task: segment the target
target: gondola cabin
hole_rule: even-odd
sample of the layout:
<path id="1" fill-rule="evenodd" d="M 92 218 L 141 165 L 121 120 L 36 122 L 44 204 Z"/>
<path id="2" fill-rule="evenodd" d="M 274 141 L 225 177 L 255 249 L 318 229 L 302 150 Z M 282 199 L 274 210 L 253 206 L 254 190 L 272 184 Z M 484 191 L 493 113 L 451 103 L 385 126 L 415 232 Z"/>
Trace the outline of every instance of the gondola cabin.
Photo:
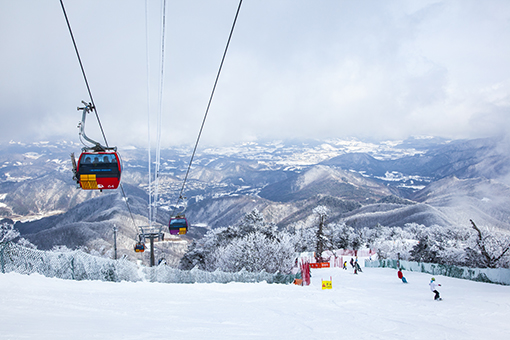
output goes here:
<path id="1" fill-rule="evenodd" d="M 182 235 L 187 233 L 188 229 L 188 223 L 187 219 L 183 216 L 176 216 L 171 218 L 170 217 L 169 226 L 169 231 L 171 235 Z"/>
<path id="2" fill-rule="evenodd" d="M 145 250 L 145 245 L 141 242 L 139 242 L 135 245 L 134 250 L 136 252 L 144 252 Z"/>
<path id="3" fill-rule="evenodd" d="M 82 152 L 78 161 L 76 175 L 81 188 L 87 190 L 92 190 L 115 189 L 119 187 L 121 176 L 121 164 L 119 156 L 116 152 Z"/>

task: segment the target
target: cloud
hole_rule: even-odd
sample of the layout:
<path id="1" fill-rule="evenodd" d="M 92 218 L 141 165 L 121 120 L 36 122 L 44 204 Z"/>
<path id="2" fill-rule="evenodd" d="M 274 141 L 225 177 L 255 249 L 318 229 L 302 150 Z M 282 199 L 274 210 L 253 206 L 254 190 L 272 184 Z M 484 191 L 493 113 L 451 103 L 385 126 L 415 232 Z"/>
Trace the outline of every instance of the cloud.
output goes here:
<path id="1" fill-rule="evenodd" d="M 310 2 L 277 0 L 244 2 L 202 136 L 205 144 L 220 144 L 261 139 L 349 137 L 384 139 L 398 139 L 413 135 L 433 135 L 451 138 L 481 137 L 508 132 L 510 73 L 509 59 L 510 5 L 507 1 L 349 1 L 326 0 Z M 77 141 L 76 125 L 81 115 L 74 109 L 88 96 L 59 4 L 43 4 L 36 1 L 4 3 L 0 12 L 0 38 L 5 52 L 0 57 L 0 89 L 1 141 L 63 137 Z M 64 2 L 66 7 L 99 113 L 110 144 L 147 144 L 147 93 L 149 88 L 153 142 L 158 111 L 160 3 L 149 2 L 149 65 L 146 61 L 145 20 L 145 3 L 134 1 L 110 1 Z M 161 128 L 163 145 L 195 143 L 238 2 L 232 0 L 219 2 L 203 1 L 180 3 L 168 2 L 165 54 L 165 86 Z M 92 123 L 86 134 L 100 137 Z M 146 75 L 147 65 L 150 70 L 148 87 Z"/>

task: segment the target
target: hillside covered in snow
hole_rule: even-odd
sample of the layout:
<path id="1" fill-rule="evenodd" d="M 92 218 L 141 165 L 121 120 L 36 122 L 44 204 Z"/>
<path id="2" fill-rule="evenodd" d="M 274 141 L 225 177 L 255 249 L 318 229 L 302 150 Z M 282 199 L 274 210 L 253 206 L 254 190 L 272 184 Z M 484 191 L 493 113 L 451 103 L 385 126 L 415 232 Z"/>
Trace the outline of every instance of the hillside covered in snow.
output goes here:
<path id="1" fill-rule="evenodd" d="M 159 251 L 177 259 L 183 254 L 188 243 L 203 236 L 208 229 L 234 225 L 255 208 L 267 219 L 281 228 L 313 226 L 314 222 L 312 210 L 321 204 L 329 209 L 328 223 L 344 223 L 355 228 L 372 228 L 376 226 L 401 227 L 411 222 L 427 226 L 460 227 L 470 228 L 470 218 L 482 226 L 510 230 L 510 188 L 508 184 L 510 161 L 506 151 L 506 141 L 501 138 L 453 141 L 434 138 L 412 138 L 407 140 L 375 143 L 351 140 L 251 143 L 226 147 L 200 149 L 193 164 L 186 189 L 186 214 L 193 227 L 187 236 L 158 243 Z M 133 256 L 132 249 L 139 227 L 148 224 L 148 167 L 146 150 L 130 147 L 120 148 L 123 165 L 122 181 L 134 222 L 120 190 L 103 192 L 78 190 L 73 182 L 69 154 L 80 150 L 79 144 L 67 142 L 43 142 L 31 144 L 12 142 L 0 147 L 0 216 L 14 222 L 23 236 L 43 250 L 62 245 L 73 249 L 80 247 L 111 257 L 114 225 L 120 229 L 118 242 L 121 254 Z M 191 152 L 187 147 L 161 150 L 161 169 L 157 223 L 164 229 L 178 196 Z"/>
<path id="2" fill-rule="evenodd" d="M 312 269 L 312 284 L 306 287 L 290 285 L 258 283 L 198 284 L 172 284 L 136 282 L 71 281 L 45 277 L 38 275 L 0 274 L 0 288 L 2 292 L 0 337 L 6 339 L 91 339 L 96 338 L 119 339 L 292 339 L 300 338 L 315 339 L 408 339 L 427 340 L 431 339 L 474 340 L 484 339 L 507 340 L 510 329 L 508 318 L 510 311 L 510 287 L 436 276 L 443 301 L 434 301 L 428 283 L 432 275 L 413 272 L 404 272 L 409 284 L 403 284 L 397 277 L 396 270 L 384 268 L 365 268 L 359 275 L 337 268 L 327 269 Z M 322 279 L 332 281 L 332 289 L 322 290 Z"/>

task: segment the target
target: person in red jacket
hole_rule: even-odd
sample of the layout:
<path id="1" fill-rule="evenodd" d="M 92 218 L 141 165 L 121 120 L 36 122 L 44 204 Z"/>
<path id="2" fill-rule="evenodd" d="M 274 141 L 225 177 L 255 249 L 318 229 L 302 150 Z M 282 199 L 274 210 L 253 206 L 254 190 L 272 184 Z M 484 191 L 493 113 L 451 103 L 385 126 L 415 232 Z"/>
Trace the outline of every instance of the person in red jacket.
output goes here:
<path id="1" fill-rule="evenodd" d="M 405 277 L 404 277 L 402 272 L 401 269 L 399 269 L 397 274 L 399 279 L 401 279 L 403 283 L 408 283 Z"/>

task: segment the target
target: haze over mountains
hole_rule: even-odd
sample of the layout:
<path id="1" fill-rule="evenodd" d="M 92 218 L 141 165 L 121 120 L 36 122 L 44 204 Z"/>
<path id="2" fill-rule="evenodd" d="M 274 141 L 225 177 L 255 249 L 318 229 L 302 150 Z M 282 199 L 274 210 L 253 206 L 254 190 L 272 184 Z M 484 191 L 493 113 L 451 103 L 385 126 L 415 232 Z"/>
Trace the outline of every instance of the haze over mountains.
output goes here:
<path id="1" fill-rule="evenodd" d="M 510 187 L 507 180 L 510 169 L 510 161 L 503 138 L 449 141 L 437 138 L 414 138 L 400 142 L 369 143 L 353 140 L 252 143 L 228 147 L 198 149 L 186 188 L 186 215 L 193 227 L 186 237 L 170 239 L 169 235 L 157 245 L 157 256 L 166 258 L 170 264 L 175 264 L 191 239 L 201 236 L 208 229 L 236 224 L 245 214 L 256 208 L 270 221 L 282 228 L 291 226 L 306 227 L 315 224 L 312 209 L 319 205 L 327 206 L 331 212 L 327 222 L 346 223 L 354 227 L 403 226 L 407 223 L 447 226 L 469 226 L 469 219 L 476 220 L 478 225 L 510 230 Z M 129 210 L 121 190 L 100 192 L 79 190 L 73 181 L 69 153 L 81 151 L 78 144 L 68 142 L 27 144 L 13 142 L 0 146 L 0 213 L 2 217 L 22 222 L 15 224 L 22 235 L 41 249 L 64 245 L 70 248 L 85 247 L 90 251 L 111 256 L 114 224 L 119 229 L 117 242 L 120 254 L 135 258 L 133 247 L 140 226 L 148 226 L 148 173 L 147 150 L 132 147 L 120 149 L 124 167 L 122 177 L 124 192 L 128 198 Z M 165 227 L 177 198 L 192 151 L 184 148 L 161 150 L 161 166 L 157 226 Z"/>

